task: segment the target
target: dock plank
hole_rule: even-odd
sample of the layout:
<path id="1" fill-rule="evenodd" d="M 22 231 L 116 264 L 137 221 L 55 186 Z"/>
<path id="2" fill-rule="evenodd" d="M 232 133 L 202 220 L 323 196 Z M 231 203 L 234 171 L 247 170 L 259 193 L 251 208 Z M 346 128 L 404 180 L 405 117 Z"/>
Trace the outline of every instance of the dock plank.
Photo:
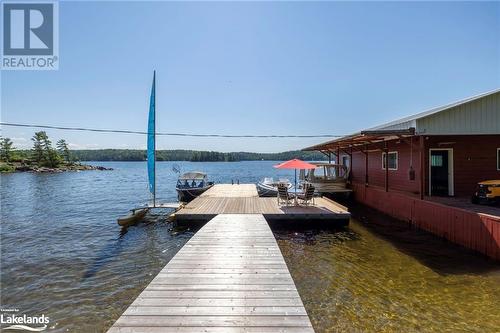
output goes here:
<path id="1" fill-rule="evenodd" d="M 300 327 L 264 327 L 207 327 L 202 331 L 205 333 L 286 333 L 303 333 L 314 332 L 312 328 Z M 133 327 L 113 327 L 107 332 L 114 333 L 185 333 L 199 332 L 199 327 L 153 327 L 147 326 L 143 327 L 135 326 Z"/>
<path id="2" fill-rule="evenodd" d="M 123 332 L 302 332 L 314 332 L 310 321 L 272 232 L 263 216 L 259 214 L 223 214 L 217 216 L 200 229 L 164 268 L 160 272 L 108 331 L 112 333 Z"/>
<path id="3" fill-rule="evenodd" d="M 262 326 L 258 327 L 207 327 L 202 331 L 205 333 L 286 333 L 305 333 L 314 332 L 312 328 L 300 327 L 265 327 Z M 198 327 L 153 327 L 147 326 L 143 327 L 135 326 L 133 327 L 114 327 L 108 331 L 111 333 L 184 333 L 191 333 L 200 331 Z"/>
<path id="4" fill-rule="evenodd" d="M 219 315 L 208 316 L 204 315 L 188 316 L 178 315 L 174 316 L 132 315 L 124 315 L 117 320 L 115 325 L 119 327 L 134 326 L 173 327 L 178 327 L 187 326 L 200 328 L 196 332 L 202 332 L 207 327 L 259 327 L 263 326 L 278 327 L 302 327 L 307 328 L 311 326 L 309 319 L 306 315 L 296 315 L 292 316 L 286 315 L 277 316 L 271 315 L 247 316 L 243 315 L 233 315 L 229 316 Z"/>
<path id="5" fill-rule="evenodd" d="M 188 299 L 166 298 L 139 298 L 134 302 L 134 306 L 138 307 L 141 306 L 152 306 L 156 307 L 161 306 L 208 307 L 246 306 L 291 306 L 300 307 L 302 303 L 299 297 L 294 298 L 273 298 L 269 299 L 263 298 L 249 298 L 243 299 L 239 298 L 231 299 L 233 298 L 225 299 L 194 299 L 190 298 Z"/>
<path id="6" fill-rule="evenodd" d="M 290 205 L 288 206 L 278 205 L 277 199 L 273 197 L 259 197 L 255 185 L 251 184 L 232 185 L 228 184 L 217 184 L 179 210 L 176 214 L 176 218 L 179 222 L 195 220 L 207 221 L 220 214 L 263 214 L 266 219 L 282 220 L 285 219 L 306 221 L 311 219 L 334 220 L 347 220 L 351 217 L 347 208 L 336 202 L 325 197 L 319 197 L 314 199 L 314 204 L 306 206 L 302 205 Z M 224 230 L 230 235 L 237 233 L 237 230 L 231 229 Z M 252 231 L 257 233 L 263 229 L 256 229 Z"/>
<path id="7" fill-rule="evenodd" d="M 237 197 L 258 197 L 258 193 L 256 188 L 254 184 L 217 184 L 202 194 L 201 193 L 201 197 L 212 197 L 216 198 Z"/>

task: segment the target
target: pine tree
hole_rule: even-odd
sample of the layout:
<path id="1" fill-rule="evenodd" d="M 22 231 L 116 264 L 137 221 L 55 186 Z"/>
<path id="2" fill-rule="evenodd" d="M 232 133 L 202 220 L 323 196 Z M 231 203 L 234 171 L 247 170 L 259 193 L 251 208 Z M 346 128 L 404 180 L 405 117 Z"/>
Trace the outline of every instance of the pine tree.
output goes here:
<path id="1" fill-rule="evenodd" d="M 45 137 L 47 137 L 46 133 L 44 131 L 40 131 L 35 133 L 31 140 L 33 141 L 32 156 L 33 160 L 39 164 L 41 164 L 44 160 L 44 153 L 43 142 Z"/>
<path id="2" fill-rule="evenodd" d="M 13 142 L 9 139 L 11 138 L 2 138 L 0 141 L 0 157 L 3 161 L 8 162 L 11 160 L 13 147 L 12 149 Z"/>
<path id="3" fill-rule="evenodd" d="M 38 164 L 43 164 L 49 167 L 57 167 L 60 161 L 60 157 L 54 149 L 52 148 L 52 144 L 45 131 L 39 131 L 41 132 L 36 132 L 32 140 L 34 144 L 32 151 L 33 151 L 33 156 L 35 160 Z"/>
<path id="4" fill-rule="evenodd" d="M 66 162 L 70 162 L 70 152 L 67 144 L 65 140 L 64 139 L 60 139 L 57 143 L 56 145 L 60 155 L 63 157 Z"/>
<path id="5" fill-rule="evenodd" d="M 52 147 L 52 143 L 46 134 L 45 135 L 42 142 L 42 146 L 44 150 L 46 158 L 47 164 L 50 167 L 56 167 L 58 163 L 58 157 L 57 153 Z"/>

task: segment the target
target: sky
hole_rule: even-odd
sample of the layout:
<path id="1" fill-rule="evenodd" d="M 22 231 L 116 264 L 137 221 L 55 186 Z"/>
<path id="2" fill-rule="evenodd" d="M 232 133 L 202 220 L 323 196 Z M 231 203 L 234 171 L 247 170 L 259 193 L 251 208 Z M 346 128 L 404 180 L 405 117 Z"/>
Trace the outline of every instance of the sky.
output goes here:
<path id="1" fill-rule="evenodd" d="M 157 70 L 157 131 L 220 134 L 344 135 L 500 87 L 500 2 L 148 2 L 64 2 L 59 3 L 59 71 L 1 71 L 1 121 L 7 122 L 145 131 L 153 70 Z M 156 149 L 188 149 L 228 151 L 274 152 L 298 149 L 328 140 L 324 138 L 294 139 L 242 139 L 158 137 Z M 147 145 L 143 135 L 88 133 L 46 130 L 53 142 L 64 137 L 73 149 L 119 148 L 142 149 Z M 2 135 L 12 138 L 17 148 L 28 148 L 35 129 L 2 127 Z"/>

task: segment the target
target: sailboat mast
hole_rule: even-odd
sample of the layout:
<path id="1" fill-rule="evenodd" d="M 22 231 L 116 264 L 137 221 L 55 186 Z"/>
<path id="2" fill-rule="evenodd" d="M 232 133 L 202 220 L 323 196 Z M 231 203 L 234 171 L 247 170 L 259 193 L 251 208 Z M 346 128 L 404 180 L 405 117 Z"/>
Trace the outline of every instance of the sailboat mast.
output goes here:
<path id="1" fill-rule="evenodd" d="M 153 195 L 153 207 L 156 207 L 156 71 L 154 70 L 153 82 L 154 92 L 154 102 L 153 100 L 154 106 L 154 123 L 153 128 L 154 126 L 153 139 L 154 160 L 153 167 L 153 180 L 154 184 L 153 186 L 154 190 Z"/>

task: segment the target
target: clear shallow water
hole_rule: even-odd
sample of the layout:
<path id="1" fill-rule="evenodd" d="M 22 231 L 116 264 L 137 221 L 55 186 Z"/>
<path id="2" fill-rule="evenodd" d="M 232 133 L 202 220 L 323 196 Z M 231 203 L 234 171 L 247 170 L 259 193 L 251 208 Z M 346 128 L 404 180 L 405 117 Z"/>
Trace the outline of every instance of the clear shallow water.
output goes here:
<path id="1" fill-rule="evenodd" d="M 273 230 L 316 332 L 500 332 L 500 265 L 424 232 L 412 229 L 365 208 L 353 207 L 356 219 L 352 219 L 349 228 L 337 231 L 325 230 Z"/>
<path id="2" fill-rule="evenodd" d="M 114 167 L 115 171 L 89 171 L 76 173 L 42 174 L 21 173 L 1 176 L 1 307 L 18 308 L 21 312 L 34 315 L 44 314 L 50 317 L 50 326 L 54 332 L 103 332 L 113 323 L 138 294 L 193 234 L 193 230 L 177 230 L 160 215 L 153 216 L 144 224 L 129 228 L 127 233 L 121 234 L 115 218 L 126 213 L 129 208 L 148 200 L 145 162 L 113 163 L 98 162 L 98 165 Z M 496 332 L 500 326 L 500 266 L 422 232 L 411 231 L 400 225 L 388 225 L 384 218 L 375 218 L 373 212 L 360 212 L 370 218 L 351 221 L 349 228 L 342 230 L 275 230 L 275 234 L 317 332 L 443 331 L 456 332 Z M 216 182 L 228 182 L 238 179 L 243 183 L 254 182 L 266 176 L 293 178 L 293 171 L 275 170 L 272 166 L 275 162 L 199 163 L 179 162 L 183 170 L 203 170 Z M 161 161 L 158 165 L 158 197 L 165 201 L 174 201 L 176 175 L 170 171 L 173 163 Z"/>

